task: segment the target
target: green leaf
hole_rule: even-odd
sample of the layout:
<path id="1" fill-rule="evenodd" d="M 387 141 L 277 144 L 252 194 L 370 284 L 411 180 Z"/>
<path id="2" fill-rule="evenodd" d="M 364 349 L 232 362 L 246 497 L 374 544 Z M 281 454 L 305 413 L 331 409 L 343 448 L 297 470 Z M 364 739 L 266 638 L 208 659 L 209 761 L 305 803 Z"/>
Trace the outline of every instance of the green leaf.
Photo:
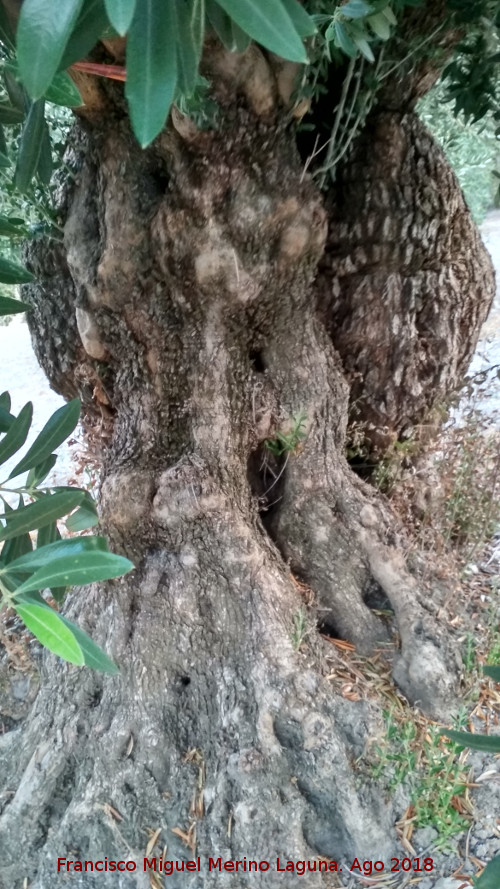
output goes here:
<path id="1" fill-rule="evenodd" d="M 256 41 L 283 58 L 298 62 L 307 63 L 308 59 L 305 48 L 290 16 L 287 12 L 281 0 L 217 0 L 222 9 L 248 34 Z"/>
<path id="2" fill-rule="evenodd" d="M 45 121 L 44 113 L 45 109 L 44 99 L 40 99 L 31 105 L 22 131 L 14 178 L 14 184 L 21 193 L 25 193 L 29 188 L 38 166 L 42 144 Z"/>
<path id="3" fill-rule="evenodd" d="M 75 26 L 68 41 L 59 66 L 60 69 L 66 69 L 75 62 L 86 57 L 107 29 L 109 24 L 105 7 L 104 0 L 85 0 Z"/>
<path id="4" fill-rule="evenodd" d="M 26 106 L 28 99 L 26 92 L 22 86 L 18 81 L 17 77 L 18 73 L 18 67 L 16 63 L 12 62 L 8 62 L 5 66 L 4 71 L 4 79 L 6 88 L 11 104 L 23 113 L 24 118 Z"/>
<path id="5" fill-rule="evenodd" d="M 176 0 L 178 35 L 177 43 L 178 65 L 178 84 L 179 92 L 183 95 L 189 95 L 194 89 L 198 79 L 198 66 L 201 55 L 203 34 L 205 17 L 204 0 Z"/>
<path id="6" fill-rule="evenodd" d="M 371 6 L 362 0 L 348 0 L 348 2 L 340 7 L 339 10 L 345 17 L 353 19 L 356 18 L 362 18 L 369 15 L 372 11 Z"/>
<path id="7" fill-rule="evenodd" d="M 12 424 L 15 420 L 15 417 L 9 413 L 9 410 L 7 410 L 0 405 L 0 432 L 7 432 L 10 428 Z M 2 314 L 1 309 L 1 302 L 2 298 L 0 296 L 0 315 Z"/>
<path id="8" fill-rule="evenodd" d="M 70 36 L 76 24 L 83 4 L 83 0 L 66 0 L 62 3 L 51 0 L 24 0 L 21 8 L 17 30 L 17 51 L 21 79 L 29 94 L 34 99 L 40 99 L 49 87 L 57 71 Z"/>
<path id="9" fill-rule="evenodd" d="M 21 283 L 28 280 L 30 281 L 34 279 L 26 270 L 19 266 L 16 267 L 20 277 L 16 280 L 11 279 L 15 277 L 14 271 L 9 266 L 15 265 L 9 261 L 0 256 L 0 282 L 5 283 Z M 8 297 L 0 296 L 0 316 L 5 316 L 25 312 L 29 310 L 30 306 L 15 299 Z M 9 277 L 11 280 L 4 280 Z"/>
<path id="10" fill-rule="evenodd" d="M 14 236 L 21 237 L 26 237 L 27 229 L 24 222 L 19 223 L 19 221 L 13 221 L 8 217 L 0 214 L 0 236 L 5 236 L 10 237 Z"/>
<path id="11" fill-rule="evenodd" d="M 13 469 L 9 477 L 12 478 L 21 473 L 36 466 L 52 454 L 55 449 L 65 441 L 75 428 L 78 422 L 81 404 L 79 399 L 74 399 L 59 409 L 53 414 L 37 437 L 35 441 L 21 461 Z"/>
<path id="12" fill-rule="evenodd" d="M 0 526 L 0 541 L 7 540 L 26 532 L 38 529 L 71 512 L 83 499 L 84 491 L 72 490 L 51 495 L 45 495 L 39 500 L 26 506 L 21 507 L 7 516 L 5 526 Z"/>
<path id="13" fill-rule="evenodd" d="M 397 26 L 397 19 L 393 11 L 390 6 L 385 6 L 381 11 L 389 23 L 389 24 L 393 26 Z"/>
<path id="14" fill-rule="evenodd" d="M 175 95 L 177 80 L 177 32 L 176 9 L 174 2 L 166 3 L 162 0 L 142 0 L 137 6 L 127 39 L 127 67 L 126 94 L 129 104 L 133 131 L 142 147 L 146 147 L 162 130 Z"/>
<path id="15" fill-rule="evenodd" d="M 22 123 L 25 117 L 25 113 L 14 106 L 8 105 L 4 103 L 0 103 L 0 123 L 10 125 Z"/>
<path id="16" fill-rule="evenodd" d="M 14 454 L 20 449 L 26 440 L 31 425 L 33 413 L 33 405 L 29 401 L 22 409 L 5 436 L 0 443 L 0 466 L 4 463 Z"/>
<path id="17" fill-rule="evenodd" d="M 57 461 L 57 454 L 52 454 L 43 461 L 32 468 L 29 472 L 26 481 L 26 488 L 31 489 L 36 488 L 47 476 L 50 473 Z"/>
<path id="18" fill-rule="evenodd" d="M 32 543 L 30 534 L 26 532 L 4 543 L 1 553 L 2 562 L 7 564 L 32 550 Z"/>
<path id="19" fill-rule="evenodd" d="M 130 26 L 134 13 L 136 4 L 136 0 L 105 0 L 106 9 L 109 20 L 112 25 L 122 37 L 126 34 Z"/>
<path id="20" fill-rule="evenodd" d="M 69 532 L 75 533 L 87 530 L 97 525 L 99 520 L 95 503 L 89 493 L 85 491 L 85 496 L 83 501 L 79 508 L 67 519 L 66 526 Z"/>
<path id="21" fill-rule="evenodd" d="M 29 630 L 37 637 L 44 647 L 71 663 L 82 666 L 85 662 L 82 650 L 76 639 L 72 629 L 61 619 L 60 615 L 49 607 L 39 604 L 13 601 L 13 606 Z"/>
<path id="22" fill-rule="evenodd" d="M 375 35 L 379 37 L 381 40 L 386 41 L 391 37 L 391 28 L 387 19 L 381 12 L 379 14 L 371 16 L 367 19 L 368 23 Z"/>
<path id="23" fill-rule="evenodd" d="M 69 554 L 58 557 L 52 556 L 47 564 L 41 567 L 17 588 L 16 595 L 26 592 L 43 589 L 50 587 L 84 585 L 121 576 L 134 568 L 133 564 L 127 559 L 111 553 L 94 550 L 89 552 L 84 550 L 76 554 L 71 554 L 71 549 L 67 547 Z M 12 563 L 2 573 L 8 577 L 12 573 L 19 573 L 18 565 L 20 560 L 16 563 Z M 56 547 L 62 545 L 60 544 L 51 544 Z M 24 560 L 29 559 L 29 553 Z"/>
<path id="24" fill-rule="evenodd" d="M 333 32 L 335 40 L 335 44 L 347 55 L 352 58 L 354 58 L 358 55 L 358 51 L 345 26 L 337 20 L 333 22 Z M 330 29 L 327 29 L 326 39 L 330 39 L 328 33 Z"/>
<path id="25" fill-rule="evenodd" d="M 47 185 L 50 183 L 53 169 L 52 158 L 52 149 L 49 129 L 45 120 L 44 121 L 42 133 L 40 153 L 36 172 L 39 180 L 42 184 Z"/>
<path id="26" fill-rule="evenodd" d="M 37 533 L 37 549 L 40 549 L 45 546 L 62 539 L 55 521 L 39 529 Z M 67 587 L 58 587 L 56 588 L 51 588 L 51 593 L 56 602 L 62 602 L 67 591 Z"/>
<path id="27" fill-rule="evenodd" d="M 296 0 L 282 0 L 282 3 L 292 22 L 298 34 L 303 38 L 313 35 L 317 30 L 313 19 L 305 10 L 303 6 Z"/>
<path id="28" fill-rule="evenodd" d="M 500 666 L 490 665 L 486 665 L 483 669 L 484 674 L 491 678 L 496 682 L 500 682 Z"/>
<path id="29" fill-rule="evenodd" d="M 252 40 L 230 17 L 218 4 L 216 0 L 206 0 L 207 17 L 213 29 L 227 50 L 234 52 L 242 52 L 246 50 Z"/>
<path id="30" fill-rule="evenodd" d="M 376 61 L 374 55 L 370 45 L 364 33 L 360 32 L 356 32 L 352 32 L 352 38 L 354 42 L 362 54 L 368 61 L 372 62 Z"/>
<path id="31" fill-rule="evenodd" d="M 10 392 L 6 391 L 0 394 L 0 407 L 7 411 L 10 411 L 11 405 L 11 401 Z"/>
<path id="32" fill-rule="evenodd" d="M 442 734 L 464 747 L 468 747 L 485 752 L 489 752 L 500 753 L 500 736 L 477 735 L 469 732 L 464 732 L 445 729 L 440 732 Z"/>
<path id="33" fill-rule="evenodd" d="M 40 528 L 37 533 L 37 550 L 56 541 L 61 540 L 61 536 L 57 526 L 56 520 Z"/>
<path id="34" fill-rule="evenodd" d="M 36 571 L 41 568 L 49 567 L 53 561 L 78 556 L 84 553 L 107 553 L 107 545 L 105 537 L 90 536 L 66 539 L 59 539 L 45 545 L 41 545 L 39 536 L 37 548 L 28 554 L 22 556 L 9 565 L 9 571 L 14 571 L 18 573 Z"/>
<path id="35" fill-rule="evenodd" d="M 481 875 L 478 879 L 474 880 L 474 886 L 478 889 L 499 889 L 500 885 L 500 856 L 495 856 L 488 864 L 481 874 Z"/>
<path id="36" fill-rule="evenodd" d="M 70 76 L 64 71 L 60 71 L 55 76 L 51 84 L 44 94 L 45 99 L 50 102 L 57 105 L 70 108 L 82 106 L 84 103 L 81 95 L 76 85 Z"/>
<path id="37" fill-rule="evenodd" d="M 103 651 L 93 641 L 88 635 L 77 626 L 70 622 L 68 619 L 61 615 L 61 618 L 65 624 L 72 632 L 79 644 L 83 654 L 85 665 L 95 670 L 111 674 L 115 674 L 119 673 L 119 669 Z"/>

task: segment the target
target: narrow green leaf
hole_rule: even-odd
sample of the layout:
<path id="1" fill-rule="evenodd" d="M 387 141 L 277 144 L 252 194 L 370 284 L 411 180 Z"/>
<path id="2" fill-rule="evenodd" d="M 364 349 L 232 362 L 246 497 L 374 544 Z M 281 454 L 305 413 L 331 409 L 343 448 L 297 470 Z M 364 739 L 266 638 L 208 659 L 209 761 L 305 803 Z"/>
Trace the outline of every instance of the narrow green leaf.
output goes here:
<path id="1" fill-rule="evenodd" d="M 500 682 L 500 666 L 490 665 L 486 665 L 483 669 L 484 674 L 491 678 L 496 682 Z"/>
<path id="2" fill-rule="evenodd" d="M 467 747 L 485 752 L 489 752 L 500 753 L 500 736 L 477 735 L 469 732 L 464 732 L 445 729 L 440 733 L 444 735 L 462 746 Z"/>
<path id="3" fill-rule="evenodd" d="M 57 587 L 55 588 L 50 588 L 50 592 L 55 601 L 59 604 L 62 603 L 67 592 L 68 588 L 66 587 Z"/>
<path id="4" fill-rule="evenodd" d="M 76 533 L 87 530 L 97 525 L 99 520 L 95 503 L 89 493 L 85 491 L 85 496 L 83 501 L 79 508 L 66 520 L 66 524 L 67 530 L 71 533 Z"/>
<path id="5" fill-rule="evenodd" d="M 46 121 L 44 121 L 41 143 L 41 148 L 36 173 L 39 180 L 42 184 L 47 185 L 50 183 L 53 169 L 52 156 L 52 151 L 50 133 Z"/>
<path id="6" fill-rule="evenodd" d="M 13 221 L 8 217 L 0 214 L 0 236 L 5 236 L 10 237 L 14 236 L 21 237 L 26 237 L 27 229 L 23 221 L 20 225 L 19 220 Z"/>
<path id="7" fill-rule="evenodd" d="M 0 394 L 0 407 L 7 411 L 10 411 L 11 405 L 11 399 L 9 391 L 5 391 Z"/>
<path id="8" fill-rule="evenodd" d="M 166 3 L 162 0 L 142 0 L 137 6 L 127 39 L 127 70 L 126 95 L 128 99 L 133 130 L 141 146 L 146 147 L 163 129 L 175 94 L 177 82 L 177 32 L 176 9 L 174 2 Z"/>
<path id="9" fill-rule="evenodd" d="M 16 595 L 26 592 L 43 589 L 48 587 L 86 585 L 94 582 L 106 580 L 121 576 L 134 568 L 133 564 L 127 559 L 111 553 L 96 550 L 88 552 L 83 551 L 75 555 L 69 555 L 50 559 L 49 563 L 41 567 L 17 588 Z M 7 579 L 14 570 L 17 574 L 19 569 L 11 564 L 5 572 Z"/>
<path id="10" fill-rule="evenodd" d="M 286 59 L 298 62 L 307 63 L 307 55 L 302 41 L 290 16 L 286 11 L 281 0 L 222 0 L 216 0 L 228 15 L 250 36 L 268 49 Z"/>
<path id="11" fill-rule="evenodd" d="M 55 521 L 41 527 L 37 533 L 37 550 L 45 546 L 61 539 L 61 536 L 57 526 L 57 522 Z"/>
<path id="12" fill-rule="evenodd" d="M 32 543 L 30 535 L 27 532 L 5 542 L 1 551 L 2 562 L 7 564 L 32 550 Z M 25 578 L 22 578 L 18 581 L 20 582 Z M 14 582 L 14 586 L 18 585 Z"/>
<path id="13" fill-rule="evenodd" d="M 178 35 L 177 43 L 178 63 L 178 84 L 179 92 L 183 95 L 189 95 L 195 87 L 198 77 L 198 69 L 202 47 L 203 26 L 199 23 L 204 21 L 205 14 L 203 0 L 176 0 L 176 4 Z"/>
<path id="14" fill-rule="evenodd" d="M 363 33 L 358 33 L 352 32 L 352 38 L 354 42 L 362 54 L 368 61 L 372 62 L 376 61 L 374 55 L 370 45 L 366 37 Z"/>
<path id="15" fill-rule="evenodd" d="M 230 17 L 218 4 L 216 0 L 206 0 L 207 4 L 207 17 L 213 29 L 227 50 L 234 52 L 244 52 L 252 40 Z"/>
<path id="16" fill-rule="evenodd" d="M 356 57 L 358 54 L 357 48 L 344 25 L 337 20 L 333 22 L 333 32 L 336 45 L 348 56 L 352 58 Z M 329 39 L 328 33 L 330 29 L 327 29 L 327 39 Z"/>
<path id="17" fill-rule="evenodd" d="M 33 405 L 29 401 L 22 409 L 5 436 L 0 443 L 0 466 L 4 463 L 20 449 L 26 440 L 31 425 L 33 413 Z"/>
<path id="18" fill-rule="evenodd" d="M 25 112 L 15 107 L 4 103 L 0 103 L 0 123 L 8 125 L 18 124 L 22 123 L 25 117 Z"/>
<path id="19" fill-rule="evenodd" d="M 37 549 L 40 549 L 45 546 L 61 540 L 61 536 L 57 526 L 57 522 L 53 522 L 39 529 L 37 533 Z M 62 602 L 67 591 L 67 587 L 58 587 L 56 588 L 51 588 L 51 593 L 56 602 Z"/>
<path id="20" fill-rule="evenodd" d="M 136 4 L 136 0 L 105 0 L 106 11 L 110 22 L 120 36 L 124 36 L 127 32 L 130 26 L 134 13 Z"/>
<path id="21" fill-rule="evenodd" d="M 18 73 L 18 66 L 14 63 L 10 62 L 5 65 L 4 72 L 4 79 L 6 88 L 11 104 L 23 113 L 23 118 L 25 113 L 26 105 L 28 98 L 26 92 L 18 80 L 16 76 Z"/>
<path id="22" fill-rule="evenodd" d="M 500 885 L 500 856 L 497 855 L 491 860 L 483 871 L 478 879 L 474 880 L 474 886 L 478 889 L 499 889 Z"/>
<path id="23" fill-rule="evenodd" d="M 372 11 L 371 6 L 363 0 L 348 0 L 348 2 L 342 5 L 339 10 L 345 17 L 353 19 L 358 18 L 362 18 L 369 15 Z"/>
<path id="24" fill-rule="evenodd" d="M 70 108 L 82 106 L 84 103 L 81 95 L 76 85 L 70 76 L 64 71 L 60 71 L 55 76 L 51 84 L 44 94 L 44 98 L 51 103 L 61 106 Z"/>
<path id="25" fill-rule="evenodd" d="M 61 615 L 61 618 L 65 624 L 72 632 L 79 644 L 83 654 L 85 665 L 92 669 L 110 674 L 115 674 L 119 673 L 119 669 L 94 641 L 83 631 L 77 626 L 70 622 L 68 619 Z"/>
<path id="26" fill-rule="evenodd" d="M 17 51 L 21 79 L 29 94 L 34 99 L 40 99 L 49 87 L 58 69 L 66 46 L 76 24 L 83 4 L 83 0 L 66 0 L 62 3 L 56 3 L 52 0 L 24 0 L 20 13 L 17 30 Z"/>
<path id="27" fill-rule="evenodd" d="M 381 12 L 379 14 L 371 16 L 367 19 L 367 21 L 373 31 L 381 40 L 386 41 L 391 37 L 391 28 L 387 19 Z"/>
<path id="28" fill-rule="evenodd" d="M 63 70 L 69 67 L 75 62 L 86 57 L 107 29 L 109 24 L 104 3 L 104 0 L 84 0 L 83 6 L 67 43 L 60 63 L 58 67 Z"/>
<path id="29" fill-rule="evenodd" d="M 53 414 L 37 437 L 35 441 L 21 461 L 15 466 L 8 478 L 12 478 L 24 471 L 36 466 L 52 454 L 57 447 L 62 444 L 75 428 L 78 422 L 81 404 L 79 399 L 74 399 Z"/>
<path id="30" fill-rule="evenodd" d="M 316 27 L 313 19 L 305 10 L 303 6 L 296 0 L 282 0 L 283 5 L 291 20 L 298 34 L 303 38 L 313 35 L 316 31 Z"/>
<path id="31" fill-rule="evenodd" d="M 53 561 L 91 553 L 108 553 L 105 537 L 94 536 L 82 537 L 56 540 L 46 545 L 41 546 L 39 542 L 37 548 L 31 552 L 27 556 L 23 556 L 9 565 L 9 571 L 22 572 L 30 572 L 49 567 Z"/>
<path id="32" fill-rule="evenodd" d="M 26 481 L 26 488 L 31 489 L 36 488 L 47 476 L 50 473 L 57 461 L 57 454 L 51 454 L 48 458 L 35 466 L 29 471 Z"/>
<path id="33" fill-rule="evenodd" d="M 48 607 L 38 604 L 13 601 L 13 606 L 29 630 L 37 637 L 44 647 L 60 657 L 76 665 L 83 665 L 85 661 L 81 648 L 77 641 L 73 632 L 61 618 L 59 614 Z"/>
<path id="34" fill-rule="evenodd" d="M 40 99 L 31 105 L 22 131 L 14 178 L 14 184 L 21 193 L 25 193 L 29 188 L 33 177 L 37 171 L 42 145 L 45 121 L 45 104 L 44 99 Z"/>
<path id="35" fill-rule="evenodd" d="M 10 261 L 0 257 L 0 282 L 10 284 L 21 283 L 33 280 L 33 276 L 20 266 L 16 266 Z M 30 306 L 16 299 L 5 297 L 0 295 L 0 316 L 10 315 L 25 312 L 29 310 Z"/>
<path id="36" fill-rule="evenodd" d="M 1 406 L 0 407 L 0 433 L 7 432 L 15 420 L 15 418 L 8 410 Z M 0 315 L 2 314 L 1 309 L 1 296 L 0 299 Z"/>
<path id="37" fill-rule="evenodd" d="M 390 6 L 385 6 L 381 11 L 389 23 L 389 24 L 393 26 L 397 26 L 397 19 L 393 11 Z"/>
<path id="38" fill-rule="evenodd" d="M 76 490 L 42 496 L 40 500 L 20 508 L 7 516 L 5 526 L 0 526 L 0 541 L 10 539 L 22 533 L 40 528 L 66 515 L 79 505 L 84 496 L 84 492 Z"/>

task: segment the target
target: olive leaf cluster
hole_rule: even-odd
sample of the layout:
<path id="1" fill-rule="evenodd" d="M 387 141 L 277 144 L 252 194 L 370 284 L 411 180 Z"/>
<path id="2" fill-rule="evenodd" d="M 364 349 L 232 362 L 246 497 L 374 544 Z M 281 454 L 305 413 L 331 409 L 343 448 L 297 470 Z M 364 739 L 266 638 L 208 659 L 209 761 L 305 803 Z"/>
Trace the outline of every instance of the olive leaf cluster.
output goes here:
<path id="1" fill-rule="evenodd" d="M 11 400 L 8 392 L 0 393 L 0 608 L 13 608 L 25 624 L 46 648 L 73 664 L 86 665 L 105 672 L 114 673 L 117 668 L 105 653 L 81 630 L 49 604 L 43 594 L 48 592 L 56 605 L 61 603 L 69 587 L 118 577 L 134 568 L 129 559 L 108 552 L 106 540 L 100 536 L 61 536 L 60 524 L 63 519 L 67 534 L 74 534 L 93 528 L 98 521 L 95 503 L 87 491 L 65 486 L 42 485 L 56 464 L 57 457 L 54 452 L 76 428 L 80 412 L 80 402 L 76 398 L 55 412 L 35 439 L 27 451 L 10 470 L 6 469 L 27 441 L 33 419 L 33 405 L 29 401 L 16 416 L 11 411 Z M 23 311 L 29 307 L 9 297 L 0 297 L 0 315 Z M 6 275 L 0 270 L 0 279 Z"/>

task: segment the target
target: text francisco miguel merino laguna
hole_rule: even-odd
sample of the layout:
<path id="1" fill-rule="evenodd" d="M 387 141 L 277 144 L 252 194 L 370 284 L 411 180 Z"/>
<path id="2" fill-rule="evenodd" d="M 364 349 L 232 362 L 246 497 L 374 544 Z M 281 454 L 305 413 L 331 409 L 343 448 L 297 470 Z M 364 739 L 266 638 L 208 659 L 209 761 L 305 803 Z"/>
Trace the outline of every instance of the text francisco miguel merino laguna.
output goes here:
<path id="1" fill-rule="evenodd" d="M 288 872 L 293 871 L 298 874 L 314 871 L 323 871 L 328 872 L 339 870 L 337 862 L 330 860 L 289 861 L 278 858 L 275 862 L 242 859 L 224 861 L 220 858 L 213 858 L 209 857 L 207 862 L 203 862 L 203 867 L 200 856 L 194 860 L 165 860 L 161 858 L 143 858 L 143 871 L 151 870 L 160 872 L 167 876 L 181 871 L 225 871 L 240 872 L 265 871 Z M 140 870 L 140 866 L 134 860 L 118 861 L 106 858 L 102 860 L 87 860 L 81 861 L 58 858 L 58 871 L 84 872 L 93 871 L 101 872 L 106 871 L 113 871 L 132 872 Z M 354 861 L 354 869 L 358 861 Z"/>

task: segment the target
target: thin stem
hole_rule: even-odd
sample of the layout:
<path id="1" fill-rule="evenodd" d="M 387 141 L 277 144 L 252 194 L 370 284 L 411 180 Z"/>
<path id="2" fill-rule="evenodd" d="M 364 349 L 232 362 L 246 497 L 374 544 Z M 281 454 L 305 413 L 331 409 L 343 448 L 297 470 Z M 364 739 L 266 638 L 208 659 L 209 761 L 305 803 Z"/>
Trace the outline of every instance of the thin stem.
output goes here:
<path id="1" fill-rule="evenodd" d="M 356 56 L 350 59 L 345 79 L 343 84 L 342 91 L 335 118 L 329 143 L 325 164 L 321 171 L 322 177 L 320 183 L 320 188 L 323 188 L 326 180 L 326 176 L 331 167 L 331 162 L 335 149 L 336 138 L 338 133 L 350 85 L 353 75 L 356 62 Z"/>

